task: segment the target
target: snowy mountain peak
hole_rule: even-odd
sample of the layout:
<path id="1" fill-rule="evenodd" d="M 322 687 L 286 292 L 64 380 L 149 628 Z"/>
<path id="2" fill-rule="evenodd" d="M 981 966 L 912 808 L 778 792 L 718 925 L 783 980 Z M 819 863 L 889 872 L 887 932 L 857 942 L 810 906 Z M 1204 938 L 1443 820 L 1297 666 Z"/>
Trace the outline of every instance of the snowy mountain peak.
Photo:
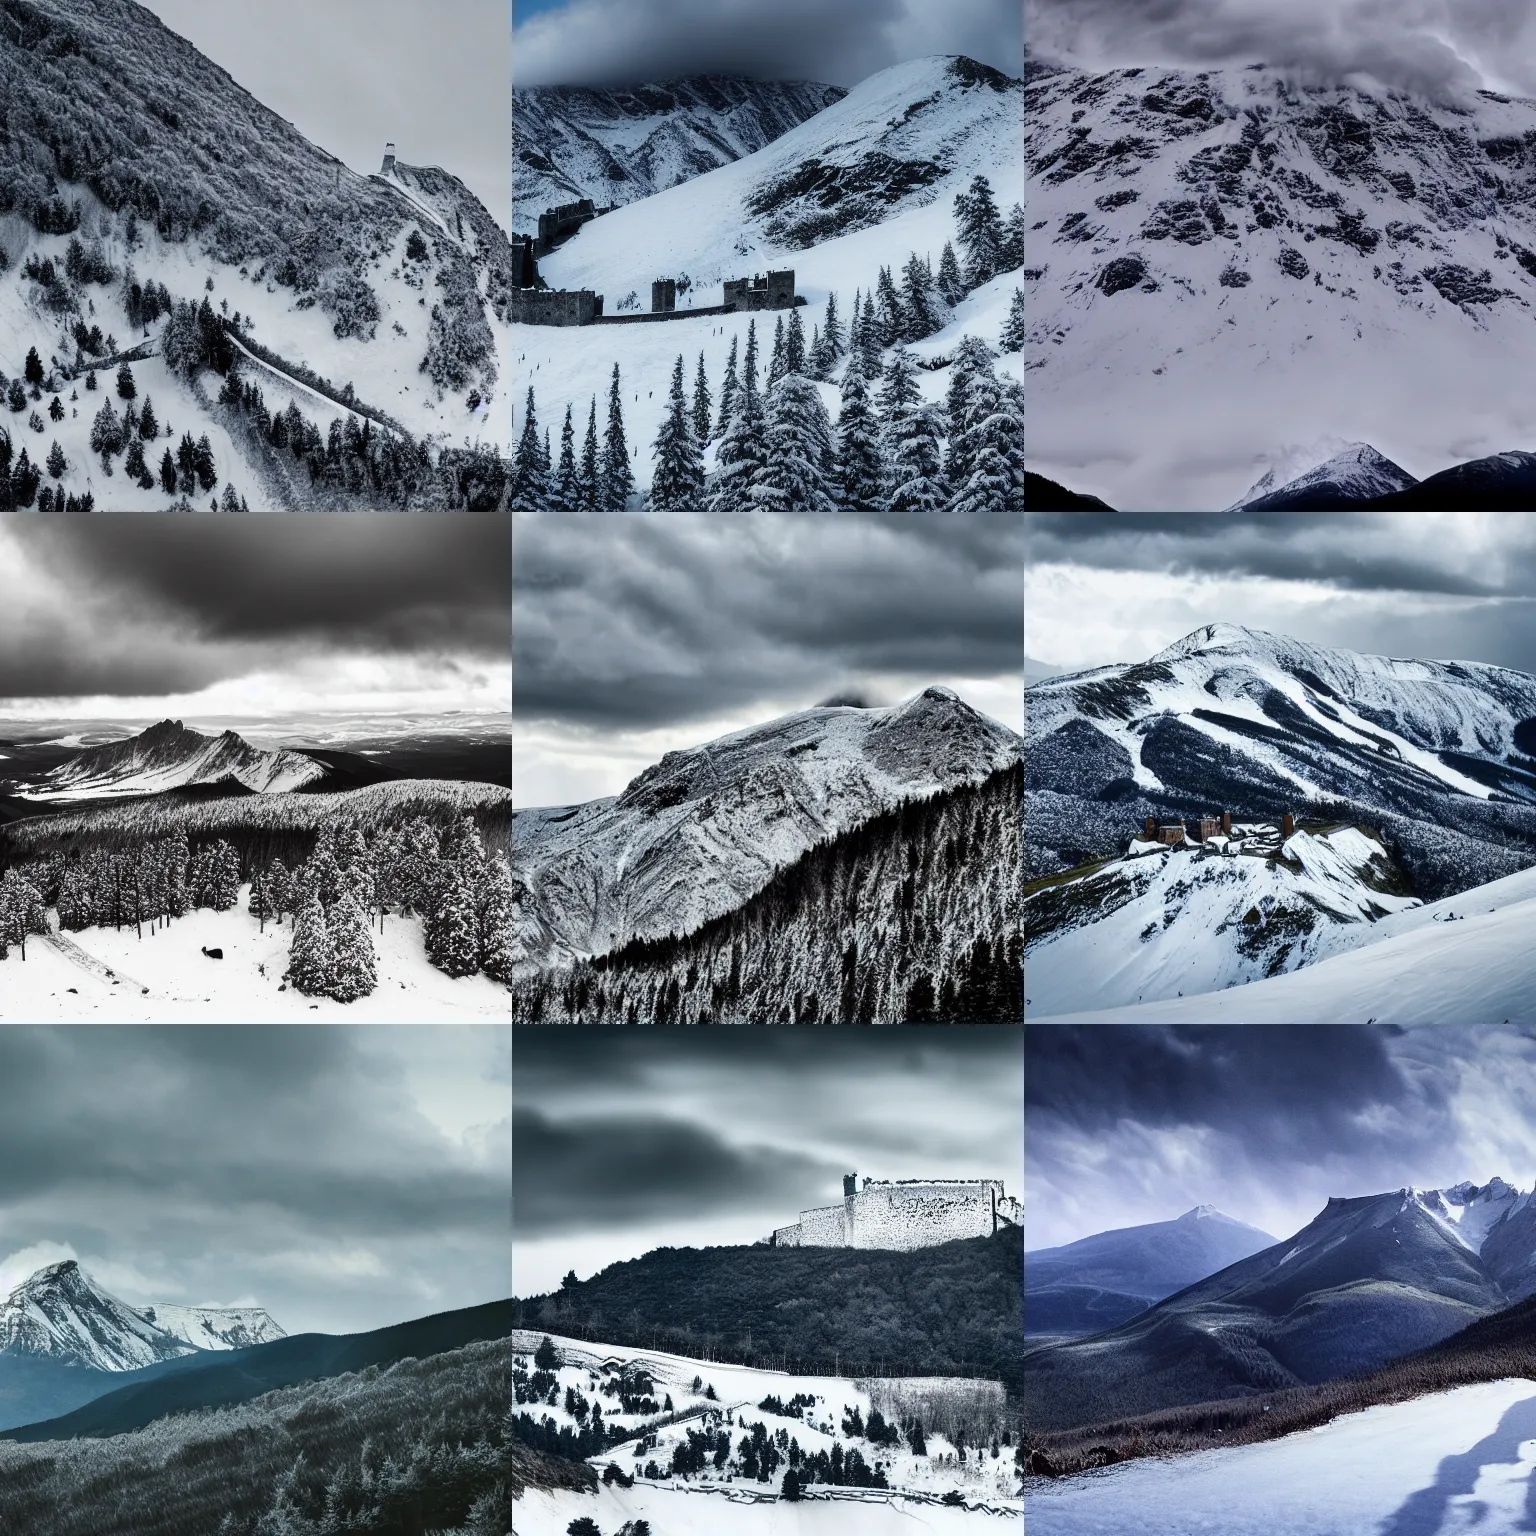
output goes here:
<path id="1" fill-rule="evenodd" d="M 1149 665 L 1155 665 L 1212 651 L 1236 649 L 1245 651 L 1270 650 L 1277 638 L 1265 632 L 1226 622 L 1218 622 L 1200 627 L 1149 658 Z"/>
<path id="2" fill-rule="evenodd" d="M 287 1337 L 286 1332 L 264 1308 L 209 1308 L 154 1304 L 137 1309 L 147 1322 L 197 1349 L 208 1350 L 228 1350 L 245 1348 Z"/>
<path id="3" fill-rule="evenodd" d="M 1222 1220 L 1229 1220 L 1217 1208 L 1209 1204 L 1201 1204 L 1193 1208 L 1178 1219 L 1182 1221 L 1197 1221 L 1213 1219 Z"/>
<path id="4" fill-rule="evenodd" d="M 1407 489 L 1419 483 L 1415 477 L 1367 443 L 1355 442 L 1298 476 L 1278 484 L 1280 471 L 1271 467 L 1231 511 L 1266 511 L 1319 509 L 1368 500 Z"/>

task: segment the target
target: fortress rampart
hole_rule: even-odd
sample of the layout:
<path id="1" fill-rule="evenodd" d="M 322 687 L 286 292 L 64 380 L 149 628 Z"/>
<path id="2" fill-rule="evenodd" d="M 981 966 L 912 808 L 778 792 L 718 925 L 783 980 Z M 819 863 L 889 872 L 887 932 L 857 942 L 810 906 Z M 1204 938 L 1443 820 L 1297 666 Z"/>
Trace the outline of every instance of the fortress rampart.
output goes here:
<path id="1" fill-rule="evenodd" d="M 989 1236 L 1003 1226 L 1022 1226 L 1021 1203 L 1006 1194 L 1001 1179 L 876 1181 L 865 1177 L 862 1189 L 855 1189 L 856 1176 L 845 1178 L 845 1193 L 841 1204 L 802 1211 L 798 1223 L 774 1230 L 771 1244 L 781 1247 L 838 1247 L 909 1250 L 960 1239 Z"/>

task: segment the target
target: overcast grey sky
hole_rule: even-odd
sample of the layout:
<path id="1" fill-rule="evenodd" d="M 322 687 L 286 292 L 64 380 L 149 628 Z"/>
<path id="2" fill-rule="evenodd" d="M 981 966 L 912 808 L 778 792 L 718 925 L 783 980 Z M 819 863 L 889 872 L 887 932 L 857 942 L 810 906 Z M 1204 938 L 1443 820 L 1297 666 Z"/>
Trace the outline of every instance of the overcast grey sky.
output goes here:
<path id="1" fill-rule="evenodd" d="M 1411 1186 L 1434 1188 L 1499 1176 L 1529 1191 L 1536 1179 L 1536 1151 L 1529 1132 L 1536 1115 L 1536 1033 L 1528 1029 L 1221 1026 L 1039 1026 L 1026 1030 L 1026 1247 L 1055 1246 L 1099 1231 L 1173 1218 L 1203 1202 L 1284 1239 L 1309 1222 L 1331 1197 L 1364 1196 Z"/>
<path id="2" fill-rule="evenodd" d="M 635 84 L 703 73 L 741 74 L 762 79 L 806 79 L 847 87 L 892 64 L 926 55 L 963 53 L 1017 77 L 1022 68 L 1021 12 L 1016 0 L 854 0 L 781 0 L 768 7 L 755 0 L 571 0 L 526 13 L 514 5 L 513 67 L 516 85 L 571 84 Z"/>
<path id="3" fill-rule="evenodd" d="M 15 1027 L 0 1031 L 0 1288 L 7 1290 L 42 1265 L 69 1257 L 129 1304 L 264 1305 L 287 1331 L 355 1332 L 508 1295 L 510 1202 L 510 1030 L 505 1028 L 195 1027 Z"/>
<path id="4" fill-rule="evenodd" d="M 1296 0 L 1280 6 L 1266 0 L 1025 0 L 1026 33 L 1032 50 L 1098 67 L 1158 63 L 1199 66 L 1264 63 L 1334 80 L 1364 74 L 1392 87 L 1438 95 L 1454 95 L 1485 86 L 1516 91 L 1536 92 L 1536 9 L 1526 0 Z"/>
<path id="5" fill-rule="evenodd" d="M 565 804 L 618 792 L 636 773 L 668 751 L 851 693 L 877 704 L 899 703 L 933 682 L 946 684 L 977 708 L 1017 730 L 1021 723 L 1021 524 L 1015 518 L 759 517 L 734 519 L 703 515 L 632 518 L 517 517 L 514 532 L 514 796 L 519 806 Z"/>
<path id="6" fill-rule="evenodd" d="M 846 1172 L 877 1177 L 1001 1177 L 1012 1194 L 1020 1188 L 1023 1145 L 1021 1032 L 1002 1027 L 953 1030 L 763 1029 L 628 1030 L 588 1028 L 518 1030 L 514 1044 L 515 1293 L 528 1296 L 554 1288 L 570 1268 L 584 1279 L 609 1264 L 667 1245 L 699 1247 L 750 1243 L 793 1221 L 801 1208 L 837 1202 Z"/>
<path id="7" fill-rule="evenodd" d="M 309 138 L 363 174 L 379 170 L 386 140 L 395 140 L 400 159 L 416 165 L 440 165 L 466 182 L 503 227 L 510 229 L 510 18 L 505 0 L 262 0 L 142 0 L 168 27 L 184 36 L 263 103 L 295 124 Z"/>
<path id="8" fill-rule="evenodd" d="M 1536 514 L 1285 513 L 1281 514 L 1037 514 L 1026 519 L 1025 648 L 1031 662 L 1066 670 L 1144 659 L 1203 624 L 1224 621 L 1369 653 L 1443 660 L 1478 660 L 1536 674 Z"/>
<path id="9" fill-rule="evenodd" d="M 510 527 L 506 517 L 464 514 L 243 518 L 126 515 L 83 519 L 9 518 L 0 527 L 0 721 L 6 717 L 259 715 L 329 709 L 506 712 L 509 707 Z"/>

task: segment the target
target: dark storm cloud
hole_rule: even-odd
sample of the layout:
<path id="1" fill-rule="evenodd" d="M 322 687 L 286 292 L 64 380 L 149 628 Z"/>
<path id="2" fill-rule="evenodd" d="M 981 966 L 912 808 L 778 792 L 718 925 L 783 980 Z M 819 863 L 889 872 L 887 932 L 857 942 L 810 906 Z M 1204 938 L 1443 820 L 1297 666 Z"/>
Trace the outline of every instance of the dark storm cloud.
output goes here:
<path id="1" fill-rule="evenodd" d="M 293 122 L 305 135 L 361 172 L 377 171 L 386 139 L 396 141 L 401 159 L 414 164 L 439 164 L 465 181 L 505 228 L 510 220 L 510 150 L 506 126 L 510 111 L 510 21 L 504 0 L 378 0 L 264 0 L 257 6 L 233 0 L 144 0 L 168 27 L 185 37 L 272 110 Z"/>
<path id="2" fill-rule="evenodd" d="M 552 1120 L 531 1106 L 521 1106 L 514 1116 L 514 1211 L 518 1237 L 532 1239 L 560 1232 L 631 1226 L 642 1221 L 695 1217 L 759 1202 L 813 1200 L 835 1185 L 840 1166 L 775 1147 L 735 1148 L 705 1126 L 644 1114 Z"/>
<path id="3" fill-rule="evenodd" d="M 784 518 L 730 520 L 679 516 L 647 519 L 521 519 L 516 530 L 514 605 L 514 703 L 518 717 L 598 725 L 662 725 L 698 719 L 764 698 L 798 692 L 809 703 L 845 686 L 851 673 L 984 677 L 1017 675 L 1022 661 L 1021 528 L 1013 518 L 942 519 Z"/>
<path id="4" fill-rule="evenodd" d="M 507 518 L 463 515 L 194 518 L 126 515 L 82 520 L 13 519 L 0 534 L 0 696 L 39 697 L 91 694 L 154 694 L 193 690 L 296 650 L 350 650 L 388 654 L 445 653 L 499 661 L 506 653 L 510 606 L 510 530 Z M 45 603 L 36 594 L 45 585 L 52 595 Z"/>
<path id="5" fill-rule="evenodd" d="M 1045 56 L 1061 55 L 1092 65 L 1165 63 L 1200 66 L 1263 63 L 1332 82 L 1363 73 L 1391 87 L 1444 98 L 1463 96 L 1490 81 L 1525 87 L 1536 83 L 1536 63 L 1532 56 L 1532 7 L 1528 0 L 1293 0 L 1281 7 L 1264 0 L 1026 0 L 1026 34 L 1031 50 Z"/>
<path id="6" fill-rule="evenodd" d="M 927 54 L 963 53 L 1017 76 L 1022 64 L 1021 14 L 1015 0 L 947 0 L 939 6 L 916 0 L 785 0 L 768 7 L 751 0 L 573 0 L 563 8 L 540 12 L 517 24 L 512 44 L 515 84 L 633 84 L 705 73 L 736 74 L 765 79 L 808 79 L 847 87 L 891 64 Z"/>
<path id="7" fill-rule="evenodd" d="M 1366 1027 L 1204 1027 L 1039 1026 L 1026 1031 L 1026 1119 L 1035 1112 L 1091 1135 L 1127 1121 L 1158 1128 L 1201 1125 L 1238 1138 L 1249 1151 L 1291 1156 L 1309 1151 L 1332 1153 L 1373 1144 L 1372 1112 L 1403 1109 L 1411 1104 L 1423 1111 L 1439 1111 L 1446 1104 L 1443 1086 L 1410 1083 L 1391 1056 L 1391 1034 Z"/>

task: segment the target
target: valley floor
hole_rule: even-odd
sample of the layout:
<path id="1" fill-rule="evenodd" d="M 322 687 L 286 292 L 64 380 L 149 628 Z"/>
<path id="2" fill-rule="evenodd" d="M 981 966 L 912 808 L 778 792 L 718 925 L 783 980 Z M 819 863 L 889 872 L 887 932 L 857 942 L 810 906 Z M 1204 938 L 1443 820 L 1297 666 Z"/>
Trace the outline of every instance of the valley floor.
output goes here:
<path id="1" fill-rule="evenodd" d="M 421 922 L 415 918 L 386 917 L 383 936 L 373 929 L 378 983 L 374 993 L 348 1004 L 280 989 L 292 940 L 291 924 L 260 926 L 247 909 L 249 888 L 243 886 L 238 907 L 224 913 L 197 908 L 158 932 L 94 928 L 75 933 L 56 933 L 49 939 L 28 938 L 25 962 L 16 947 L 0 966 L 0 1022 L 262 1022 L 343 1020 L 370 1023 L 505 1020 L 510 1018 L 507 988 L 482 975 L 454 979 L 433 967 L 426 957 Z M 223 949 L 223 960 L 214 960 L 201 953 L 205 947 Z"/>
<path id="2" fill-rule="evenodd" d="M 1473 1530 L 1492 1536 L 1536 1528 L 1536 1381 L 1509 1378 L 1366 1410 L 1281 1440 L 1163 1460 L 1136 1461 L 1060 1482 L 1033 1478 L 1024 1499 L 1030 1536 L 1226 1536 L 1442 1536 Z"/>

